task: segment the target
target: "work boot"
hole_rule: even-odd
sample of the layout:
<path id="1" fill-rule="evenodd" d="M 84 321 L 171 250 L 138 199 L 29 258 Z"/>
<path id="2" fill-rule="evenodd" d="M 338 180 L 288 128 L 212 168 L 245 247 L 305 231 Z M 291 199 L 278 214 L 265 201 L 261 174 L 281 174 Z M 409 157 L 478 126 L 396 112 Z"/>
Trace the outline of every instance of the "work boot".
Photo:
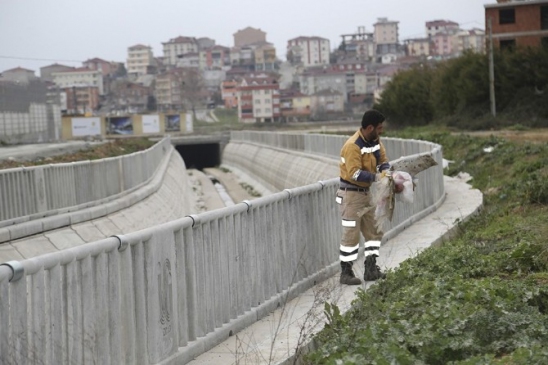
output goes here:
<path id="1" fill-rule="evenodd" d="M 352 269 L 353 263 L 351 262 L 346 262 L 340 261 L 341 266 L 342 272 L 341 271 L 340 282 L 341 284 L 352 285 L 357 285 L 361 284 L 361 280 L 355 276 Z"/>
<path id="2" fill-rule="evenodd" d="M 367 281 L 374 281 L 378 279 L 383 279 L 387 276 L 380 270 L 380 267 L 376 265 L 376 257 L 372 255 L 366 257 L 364 264 L 364 280 Z"/>

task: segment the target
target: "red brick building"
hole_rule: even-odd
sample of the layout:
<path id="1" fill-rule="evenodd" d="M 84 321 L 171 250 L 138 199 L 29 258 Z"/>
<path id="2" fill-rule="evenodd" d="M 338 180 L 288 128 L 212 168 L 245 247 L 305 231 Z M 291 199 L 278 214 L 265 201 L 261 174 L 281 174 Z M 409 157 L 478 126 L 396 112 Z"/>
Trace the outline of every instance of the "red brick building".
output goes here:
<path id="1" fill-rule="evenodd" d="M 495 47 L 505 48 L 509 48 L 517 46 L 525 47 L 529 46 L 534 47 L 544 46 L 548 47 L 548 0 L 527 0 L 523 1 L 507 0 L 497 0 L 496 4 L 485 4 L 486 30 L 486 34 L 488 37 L 488 23 L 491 18 L 493 43 Z"/>

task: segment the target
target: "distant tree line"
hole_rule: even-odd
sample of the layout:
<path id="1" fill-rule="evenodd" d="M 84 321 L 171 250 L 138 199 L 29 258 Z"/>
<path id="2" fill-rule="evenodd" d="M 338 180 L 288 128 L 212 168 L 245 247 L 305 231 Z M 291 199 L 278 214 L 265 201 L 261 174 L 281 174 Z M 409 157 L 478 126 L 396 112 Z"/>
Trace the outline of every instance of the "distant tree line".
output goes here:
<path id="1" fill-rule="evenodd" d="M 468 52 L 457 58 L 434 64 L 419 64 L 408 70 L 399 72 L 387 86 L 380 101 L 374 107 L 386 114 L 392 123 L 399 126 L 424 125 L 436 121 L 441 121 L 451 126 L 467 129 L 484 129 L 519 124 L 530 127 L 548 127 L 548 48 L 527 48 L 499 51 L 494 52 L 495 89 L 497 118 L 491 116 L 489 85 L 489 68 L 488 55 Z"/>

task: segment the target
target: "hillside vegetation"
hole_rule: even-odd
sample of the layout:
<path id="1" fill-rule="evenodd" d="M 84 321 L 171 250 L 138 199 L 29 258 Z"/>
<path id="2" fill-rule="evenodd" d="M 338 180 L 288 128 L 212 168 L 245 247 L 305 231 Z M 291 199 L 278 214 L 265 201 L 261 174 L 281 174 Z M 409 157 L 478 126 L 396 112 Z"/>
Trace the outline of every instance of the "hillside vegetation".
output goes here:
<path id="1" fill-rule="evenodd" d="M 61 154 L 61 155 L 44 158 L 38 158 L 31 160 L 22 159 L 14 160 L 0 160 L 0 169 L 4 169 L 29 166 L 34 166 L 48 164 L 73 162 L 89 160 L 94 160 L 125 155 L 145 150 L 157 143 L 146 138 L 123 138 L 109 141 L 106 143 L 83 149 L 77 152 Z"/>
<path id="2" fill-rule="evenodd" d="M 461 129 L 485 129 L 498 128 L 518 124 L 528 127 L 548 127 L 548 53 L 548 49 L 535 49 L 528 48 L 494 53 L 494 83 L 497 119 L 491 115 L 489 84 L 489 64 L 487 55 L 474 53 L 466 53 L 461 57 L 438 63 L 425 63 L 417 65 L 409 70 L 398 73 L 388 85 L 382 95 L 382 99 L 375 107 L 387 115 L 393 123 L 403 126 L 427 125 L 433 121 L 441 121 L 451 127 L 457 127 Z"/>
<path id="3" fill-rule="evenodd" d="M 472 185 L 484 193 L 484 208 L 480 214 L 465 223 L 460 223 L 458 236 L 438 247 L 432 247 L 405 262 L 366 292 L 360 290 L 351 310 L 342 316 L 335 305 L 325 305 L 327 325 L 314 341 L 316 350 L 306 357 L 305 363 L 310 364 L 548 364 L 548 147 L 545 143 L 513 142 L 495 137 L 474 137 L 414 128 L 397 133 L 399 137 L 429 140 L 442 145 L 445 158 L 454 161 L 445 173 L 452 176 L 463 170 L 473 176 Z"/>

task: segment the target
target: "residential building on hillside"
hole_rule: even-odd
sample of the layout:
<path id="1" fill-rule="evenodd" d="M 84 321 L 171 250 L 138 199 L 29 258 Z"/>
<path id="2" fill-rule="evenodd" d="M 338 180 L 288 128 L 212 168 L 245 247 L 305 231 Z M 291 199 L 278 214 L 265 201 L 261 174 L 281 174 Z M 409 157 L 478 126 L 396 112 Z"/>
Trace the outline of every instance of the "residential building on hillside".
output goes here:
<path id="1" fill-rule="evenodd" d="M 196 41 L 198 46 L 198 50 L 203 50 L 205 49 L 214 47 L 216 45 L 216 41 L 213 39 L 206 37 L 199 37 L 201 38 L 197 38 Z"/>
<path id="2" fill-rule="evenodd" d="M 457 55 L 458 38 L 456 34 L 443 33 L 437 33 L 431 37 L 432 47 L 432 55 L 439 56 L 445 58 Z"/>
<path id="3" fill-rule="evenodd" d="M 200 68 L 200 53 L 198 52 L 189 52 L 191 53 L 180 54 L 178 57 L 177 64 L 176 62 L 176 67 L 183 68 Z"/>
<path id="4" fill-rule="evenodd" d="M 156 80 L 154 92 L 156 99 L 157 106 L 159 111 L 169 111 L 182 110 L 183 105 L 181 95 L 182 88 L 181 84 L 183 80 L 184 72 L 182 69 L 174 68 L 156 76 Z"/>
<path id="5" fill-rule="evenodd" d="M 343 113 L 345 109 L 344 108 L 346 98 L 344 94 L 336 90 L 330 89 L 324 89 L 314 93 L 311 97 L 311 112 L 313 117 L 317 119 L 322 119 L 326 117 L 330 114 L 339 113 Z"/>
<path id="6" fill-rule="evenodd" d="M 66 110 L 68 114 L 85 114 L 89 115 L 94 113 L 99 108 L 99 89 L 95 86 L 76 86 L 63 88 L 62 91 L 66 96 Z"/>
<path id="7" fill-rule="evenodd" d="M 93 70 L 96 70 L 100 71 L 103 76 L 107 76 L 112 74 L 117 71 L 118 66 L 115 62 L 111 62 L 98 58 L 92 58 L 94 59 L 90 59 L 83 62 L 83 67 L 86 67 Z"/>
<path id="8" fill-rule="evenodd" d="M 461 55 L 464 51 L 469 50 L 478 53 L 485 53 L 485 32 L 481 29 L 474 28 L 470 30 L 461 30 L 456 34 L 457 38 L 457 52 Z"/>
<path id="9" fill-rule="evenodd" d="M 234 80 L 224 80 L 221 84 L 221 97 L 224 103 L 225 108 L 230 109 L 238 107 L 238 100 L 237 89 L 238 83 Z"/>
<path id="10" fill-rule="evenodd" d="M 303 94 L 296 90 L 287 89 L 285 90 L 280 90 L 280 102 L 281 120 L 284 122 L 292 122 L 305 121 L 309 120 L 311 113 L 311 96 Z"/>
<path id="11" fill-rule="evenodd" d="M 410 56 L 423 56 L 428 57 L 431 53 L 431 38 L 415 38 L 413 39 L 408 39 L 404 41 L 406 49 L 406 54 Z"/>
<path id="12" fill-rule="evenodd" d="M 237 67 L 241 68 L 246 70 L 246 72 L 250 72 L 254 71 L 255 57 L 254 48 L 247 46 L 241 47 L 235 47 L 231 48 L 230 53 L 230 57 L 232 68 Z"/>
<path id="13" fill-rule="evenodd" d="M 452 21 L 446 20 L 434 20 L 432 21 L 427 21 L 425 24 L 426 33 L 427 37 L 432 37 L 440 33 L 445 34 L 456 34 L 460 29 L 458 23 Z"/>
<path id="14" fill-rule="evenodd" d="M 299 76 L 300 91 L 304 94 L 309 95 L 313 95 L 319 91 L 328 89 L 336 91 L 340 93 L 344 96 L 344 100 L 348 102 L 348 95 L 354 93 L 367 93 L 369 88 L 368 85 L 371 81 L 367 78 L 368 71 L 365 65 L 355 60 L 348 60 L 341 63 L 325 67 L 309 68 Z"/>
<path id="15" fill-rule="evenodd" d="M 24 68 L 19 67 L 3 71 L 0 75 L 0 81 L 8 81 L 27 84 L 31 81 L 37 79 L 34 71 Z"/>
<path id="16" fill-rule="evenodd" d="M 112 110 L 130 113 L 137 113 L 146 111 L 149 98 L 153 95 L 153 91 L 152 87 L 138 83 L 125 80 L 116 80 L 111 84 L 110 101 L 112 103 L 111 108 Z"/>
<path id="17" fill-rule="evenodd" d="M 310 37 L 301 36 L 289 40 L 287 44 L 287 59 L 291 64 L 296 65 L 301 64 L 306 67 L 330 64 L 330 43 L 328 39 L 314 36 Z"/>
<path id="18" fill-rule="evenodd" d="M 262 42 L 266 42 L 266 32 L 262 31 L 262 30 L 250 27 L 247 27 L 242 30 L 239 30 L 233 34 L 234 42 L 234 47 L 241 47 L 255 43 Z"/>
<path id="19" fill-rule="evenodd" d="M 227 68 L 231 65 L 230 54 L 230 48 L 219 45 L 215 45 L 215 46 L 203 49 L 200 52 L 200 61 L 201 69 L 216 69 Z"/>
<path id="20" fill-rule="evenodd" d="M 334 90 L 344 95 L 347 95 L 347 75 L 345 70 L 341 70 L 325 67 L 321 67 L 319 68 L 308 69 L 299 76 L 300 91 L 305 95 L 312 95 L 319 91 L 327 89 Z"/>
<path id="21" fill-rule="evenodd" d="M 254 58 L 254 71 L 274 71 L 276 68 L 276 50 L 274 46 L 270 43 L 266 42 L 261 42 L 261 43 L 249 45 L 249 46 L 254 48 L 253 52 Z"/>
<path id="22" fill-rule="evenodd" d="M 176 66 L 181 56 L 186 54 L 193 53 L 197 53 L 199 50 L 198 42 L 195 37 L 191 37 L 180 36 L 175 38 L 171 39 L 167 42 L 162 43 L 163 47 L 164 63 L 166 65 Z"/>
<path id="23" fill-rule="evenodd" d="M 378 18 L 376 23 L 374 25 L 374 39 L 376 46 L 376 51 L 377 55 L 381 55 L 391 53 L 396 54 L 399 50 L 399 30 L 398 21 L 391 21 L 384 17 L 382 18 Z"/>
<path id="24" fill-rule="evenodd" d="M 44 81 L 46 81 L 53 82 L 53 78 L 52 73 L 57 72 L 62 72 L 72 70 L 75 68 L 71 66 L 62 65 L 57 63 L 54 64 L 46 66 L 40 68 L 40 78 Z"/>
<path id="25" fill-rule="evenodd" d="M 511 48 L 517 46 L 543 47 L 548 47 L 548 0 L 532 0 L 526 1 L 498 0 L 496 4 L 485 4 L 485 13 L 486 28 L 487 30 L 491 19 L 493 44 L 497 47 L 504 48 Z"/>
<path id="26" fill-rule="evenodd" d="M 253 78 L 245 77 L 239 84 L 237 89 L 238 103 L 238 116 L 240 120 L 245 123 L 264 122 L 275 122 L 279 121 L 280 115 L 280 102 L 279 85 L 276 79 L 265 77 Z"/>
<path id="27" fill-rule="evenodd" d="M 265 42 L 257 42 L 240 47 L 233 47 L 230 51 L 230 59 L 232 67 L 238 67 L 245 69 L 249 72 L 262 71 L 272 71 L 277 68 L 275 47 L 271 43 Z"/>
<path id="28" fill-rule="evenodd" d="M 80 68 L 77 68 L 61 72 L 52 72 L 53 82 L 60 88 L 67 88 L 75 86 L 97 87 L 99 95 L 104 95 L 105 91 L 103 81 L 103 77 L 100 71 L 84 67 Z"/>
<path id="29" fill-rule="evenodd" d="M 128 48 L 127 65 L 127 71 L 129 75 L 137 76 L 149 74 L 149 68 L 155 65 L 155 60 L 152 51 L 152 47 L 139 44 Z"/>
<path id="30" fill-rule="evenodd" d="M 338 63 L 349 60 L 354 60 L 362 63 L 369 62 L 374 62 L 376 57 L 376 45 L 374 39 L 374 34 L 371 32 L 366 32 L 365 26 L 359 26 L 356 33 L 346 34 L 341 35 L 342 40 L 339 46 L 330 56 L 334 58 L 331 62 Z"/>

